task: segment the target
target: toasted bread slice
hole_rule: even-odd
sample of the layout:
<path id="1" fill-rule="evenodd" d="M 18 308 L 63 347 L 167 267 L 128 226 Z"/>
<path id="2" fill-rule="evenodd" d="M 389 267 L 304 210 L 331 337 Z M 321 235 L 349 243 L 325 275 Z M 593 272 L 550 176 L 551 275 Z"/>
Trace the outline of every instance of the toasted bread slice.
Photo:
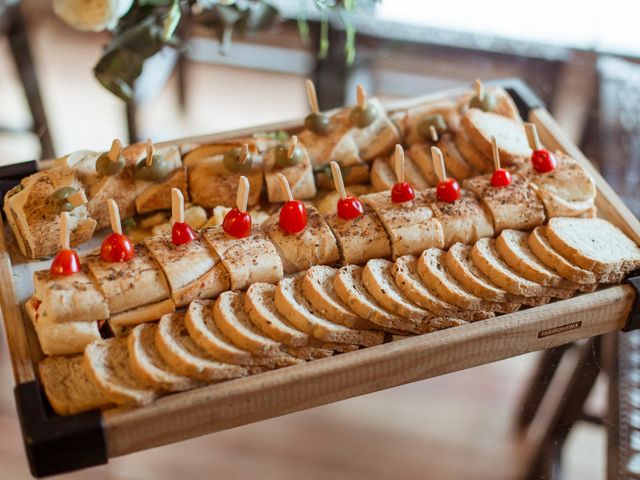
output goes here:
<path id="1" fill-rule="evenodd" d="M 283 202 L 287 200 L 287 196 L 281 185 L 278 174 L 284 175 L 289 183 L 294 198 L 299 199 L 309 199 L 314 197 L 317 193 L 315 180 L 311 164 L 305 148 L 301 146 L 304 150 L 304 160 L 298 164 L 285 167 L 281 167 L 276 164 L 275 157 L 275 149 L 271 149 L 265 154 L 264 158 L 265 180 L 269 203 Z"/>
<path id="2" fill-rule="evenodd" d="M 184 314 L 177 313 L 166 315 L 161 318 L 156 333 L 155 344 L 162 357 L 178 374 L 207 382 L 220 381 L 243 376 L 248 373 L 246 369 L 240 366 L 220 362 L 216 360 L 196 343 L 189 335 L 184 322 Z"/>
<path id="3" fill-rule="evenodd" d="M 183 391 L 198 387 L 201 383 L 191 378 L 178 374 L 162 357 L 155 346 L 156 324 L 147 323 L 136 326 L 129 334 L 127 338 L 130 366 L 135 376 L 144 384 L 161 391 L 174 392 Z"/>
<path id="4" fill-rule="evenodd" d="M 181 165 L 174 170 L 172 174 L 167 178 L 160 182 L 152 182 L 154 183 L 136 181 L 138 193 L 136 200 L 136 210 L 138 214 L 142 214 L 159 210 L 171 209 L 171 192 L 173 188 L 179 189 L 182 193 L 184 197 L 188 199 L 187 178 L 187 168 Z"/>
<path id="5" fill-rule="evenodd" d="M 423 190 L 432 186 L 431 179 L 424 175 L 429 175 L 428 165 L 424 163 L 421 165 L 415 162 L 410 151 L 405 157 L 404 163 L 405 175 L 406 181 L 412 185 L 417 190 Z M 390 167 L 393 168 L 392 162 L 393 160 L 393 156 L 389 157 Z"/>
<path id="6" fill-rule="evenodd" d="M 371 179 L 371 183 L 375 191 L 379 192 L 380 191 L 390 190 L 396 182 L 396 177 L 386 158 L 376 158 L 371 167 L 370 175 Z"/>
<path id="7" fill-rule="evenodd" d="M 513 165 L 523 163 L 530 158 L 532 152 L 528 144 L 527 138 L 522 123 L 504 116 L 491 112 L 486 112 L 472 107 L 462 116 L 461 126 L 475 147 L 487 157 L 492 159 L 492 144 L 491 137 L 495 135 L 497 142 L 501 161 L 503 165 Z"/>
<path id="8" fill-rule="evenodd" d="M 389 329 L 393 331 L 402 331 L 414 333 L 425 333 L 430 330 L 430 326 L 421 324 L 421 322 L 404 318 L 390 312 L 383 308 L 368 292 L 362 282 L 362 268 L 354 265 L 349 265 L 340 269 L 334 280 L 334 287 L 337 294 L 342 301 L 353 311 L 360 316 L 385 329 Z"/>
<path id="9" fill-rule="evenodd" d="M 461 309 L 439 297 L 422 282 L 417 272 L 417 257 L 408 255 L 399 258 L 394 262 L 392 270 L 395 283 L 399 289 L 410 301 L 423 308 L 443 317 L 452 317 L 467 321 L 474 321 L 494 317 L 493 312 L 485 311 L 473 311 Z"/>
<path id="10" fill-rule="evenodd" d="M 317 314 L 307 302 L 301 291 L 300 279 L 290 278 L 284 278 L 278 284 L 275 296 L 275 305 L 279 312 L 293 325 L 322 341 L 353 344 L 365 346 L 370 346 L 382 343 L 384 336 L 382 332 L 378 332 L 366 330 L 357 330 L 333 323 Z"/>
<path id="11" fill-rule="evenodd" d="M 474 167 L 467 161 L 456 145 L 452 133 L 446 133 L 438 140 L 437 145 L 441 150 L 443 154 L 446 167 L 448 174 L 459 180 L 463 180 L 478 173 Z"/>
<path id="12" fill-rule="evenodd" d="M 100 388 L 89 378 L 85 369 L 82 354 L 73 356 L 54 356 L 45 358 L 39 365 L 40 376 L 46 396 L 55 412 L 60 415 L 71 415 L 89 410 L 106 407 L 111 403 Z"/>
<path id="13" fill-rule="evenodd" d="M 453 141 L 458 151 L 467 162 L 474 170 L 475 172 L 482 173 L 490 172 L 492 168 L 492 160 L 478 149 L 471 141 L 463 129 L 461 129 L 455 133 Z"/>
<path id="14" fill-rule="evenodd" d="M 152 402 L 158 395 L 159 391 L 146 385 L 135 376 L 131 368 L 126 338 L 118 337 L 105 340 L 100 340 L 92 343 L 87 346 L 84 353 L 84 367 L 89 378 L 98 386 L 105 398 L 117 405 L 146 405 Z"/>
<path id="15" fill-rule="evenodd" d="M 473 247 L 471 253 L 472 260 L 478 269 L 488 276 L 499 286 L 511 294 L 531 297 L 542 297 L 569 298 L 575 293 L 575 289 L 567 289 L 555 287 L 546 287 L 538 283 L 529 280 L 516 273 L 507 265 L 497 252 L 494 239 L 480 239 Z"/>
<path id="16" fill-rule="evenodd" d="M 359 329 L 368 329 L 375 328 L 375 324 L 361 318 L 349 309 L 341 300 L 335 291 L 334 281 L 339 269 L 326 266 L 315 266 L 308 269 L 302 278 L 301 284 L 302 292 L 314 310 L 324 317 L 333 322 L 347 327 Z"/>
<path id="17" fill-rule="evenodd" d="M 595 218 L 588 219 L 559 217 L 551 219 L 547 225 L 546 232 L 550 245 L 566 258 L 580 267 L 598 274 L 612 274 L 619 273 L 623 275 L 640 268 L 640 248 L 618 228 L 606 220 Z"/>
<path id="18" fill-rule="evenodd" d="M 414 143 L 408 151 L 405 157 L 405 163 L 408 157 L 418 169 L 426 182 L 426 186 L 421 188 L 416 185 L 419 189 L 423 189 L 437 185 L 438 181 L 438 178 L 434 168 L 430 152 L 430 145 L 423 142 L 419 143 Z M 414 186 L 413 178 L 405 175 L 408 182 Z M 393 155 L 390 160 L 393 161 Z M 393 168 L 392 164 L 389 168 Z"/>

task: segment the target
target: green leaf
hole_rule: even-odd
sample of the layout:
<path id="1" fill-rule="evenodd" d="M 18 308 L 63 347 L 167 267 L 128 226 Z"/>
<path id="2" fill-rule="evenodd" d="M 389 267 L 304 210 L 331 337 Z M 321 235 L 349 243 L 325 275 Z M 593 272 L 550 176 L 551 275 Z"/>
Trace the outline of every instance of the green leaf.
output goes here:
<path id="1" fill-rule="evenodd" d="M 178 0 L 173 0 L 173 3 L 163 22 L 163 32 L 162 36 L 164 41 L 169 40 L 173 35 L 180 21 L 181 17 L 181 12 L 180 5 Z"/>

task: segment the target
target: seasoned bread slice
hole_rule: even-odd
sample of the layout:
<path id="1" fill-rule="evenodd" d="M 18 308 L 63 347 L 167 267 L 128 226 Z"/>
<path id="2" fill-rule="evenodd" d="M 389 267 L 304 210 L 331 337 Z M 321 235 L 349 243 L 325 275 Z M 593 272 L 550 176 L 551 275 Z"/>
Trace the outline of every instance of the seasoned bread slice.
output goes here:
<path id="1" fill-rule="evenodd" d="M 423 308 L 443 317 L 452 317 L 461 319 L 467 321 L 474 321 L 494 317 L 493 312 L 485 311 L 474 311 L 461 309 L 439 297 L 422 282 L 417 272 L 417 257 L 408 255 L 399 258 L 394 262 L 392 270 L 395 283 L 399 289 L 410 301 Z"/>
<path id="2" fill-rule="evenodd" d="M 376 158 L 371 166 L 370 177 L 371 183 L 375 191 L 381 191 L 390 190 L 396 182 L 395 174 L 386 159 L 380 158 Z"/>
<path id="3" fill-rule="evenodd" d="M 146 405 L 152 402 L 158 395 L 159 391 L 146 385 L 135 376 L 131 368 L 126 337 L 117 337 L 109 339 L 96 341 L 87 346 L 84 353 L 84 366 L 88 376 L 100 389 L 105 397 L 111 402 L 117 405 Z"/>
<path id="4" fill-rule="evenodd" d="M 544 297 L 569 298 L 575 293 L 575 289 L 568 289 L 553 287 L 546 287 L 525 278 L 515 272 L 505 263 L 496 250 L 494 239 L 480 239 L 473 247 L 471 253 L 472 260 L 478 269 L 488 276 L 499 286 L 508 292 L 517 295 L 521 295 L 531 297 Z"/>
<path id="5" fill-rule="evenodd" d="M 302 293 L 299 278 L 284 278 L 278 284 L 275 296 L 275 305 L 279 312 L 293 325 L 322 341 L 370 346 L 382 343 L 384 337 L 384 333 L 368 330 L 357 330 L 333 323 L 317 314 L 307 302 Z"/>
<path id="6" fill-rule="evenodd" d="M 158 390 L 170 392 L 176 392 L 183 391 L 198 387 L 201 383 L 191 378 L 178 374 L 162 357 L 155 346 L 156 324 L 147 323 L 136 326 L 129 334 L 127 338 L 130 365 L 134 374 L 141 382 Z"/>
<path id="7" fill-rule="evenodd" d="M 100 388 L 90 379 L 85 368 L 82 354 L 72 356 L 56 356 L 46 357 L 39 365 L 40 376 L 46 396 L 55 412 L 60 415 L 70 415 L 89 410 L 106 407 L 111 403 Z"/>
<path id="8" fill-rule="evenodd" d="M 403 318 L 384 309 L 367 291 L 362 282 L 362 268 L 354 265 L 349 265 L 340 269 L 334 280 L 334 287 L 336 292 L 339 297 L 350 309 L 363 318 L 365 318 L 381 327 L 395 331 L 404 331 L 414 333 L 425 333 L 431 329 L 426 325 L 422 325 L 421 322 Z"/>
<path id="9" fill-rule="evenodd" d="M 338 272 L 338 269 L 326 266 L 314 266 L 309 269 L 302 278 L 301 284 L 302 292 L 314 310 L 324 317 L 333 322 L 347 327 L 361 329 L 369 329 L 377 327 L 374 324 L 360 317 L 354 313 L 344 304 L 335 291 L 334 284 L 334 280 Z"/>
<path id="10" fill-rule="evenodd" d="M 587 219 L 558 217 L 550 220 L 547 225 L 546 232 L 550 245 L 566 258 L 580 267 L 598 274 L 606 274 L 619 273 L 624 275 L 640 267 L 640 248 L 618 228 L 604 219 L 594 218 Z"/>
<path id="11" fill-rule="evenodd" d="M 177 313 L 163 316 L 159 321 L 155 339 L 155 344 L 163 359 L 176 370 L 179 374 L 207 382 L 215 382 L 243 376 L 247 374 L 247 370 L 241 366 L 222 363 L 216 360 L 197 344 L 190 336 L 184 322 L 185 314 Z"/>

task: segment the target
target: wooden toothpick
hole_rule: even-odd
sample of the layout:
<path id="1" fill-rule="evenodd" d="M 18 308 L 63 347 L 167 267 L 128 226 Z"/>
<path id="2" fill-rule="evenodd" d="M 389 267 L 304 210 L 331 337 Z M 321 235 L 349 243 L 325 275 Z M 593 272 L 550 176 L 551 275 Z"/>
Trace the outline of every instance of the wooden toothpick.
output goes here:
<path id="1" fill-rule="evenodd" d="M 361 108 L 361 109 L 365 109 L 366 107 L 366 100 L 367 98 L 365 90 L 362 84 L 358 84 L 357 87 L 357 106 Z"/>
<path id="2" fill-rule="evenodd" d="M 482 83 L 478 78 L 474 82 L 473 87 L 476 94 L 479 100 L 483 100 L 485 92 L 484 91 L 484 87 Z"/>
<path id="3" fill-rule="evenodd" d="M 295 150 L 298 145 L 298 137 L 294 134 L 291 138 L 289 147 L 288 152 L 287 154 L 290 159 L 293 157 Z"/>
<path id="4" fill-rule="evenodd" d="M 308 78 L 305 83 L 307 95 L 309 103 L 312 113 L 319 113 L 319 109 L 316 90 L 313 81 Z"/>
<path id="5" fill-rule="evenodd" d="M 496 137 L 492 135 L 491 137 L 492 147 L 492 151 L 494 167 L 495 170 L 499 170 L 501 167 L 499 151 L 497 143 Z"/>
<path id="6" fill-rule="evenodd" d="M 184 198 L 183 194 L 181 190 L 177 188 L 172 188 L 171 192 L 172 196 L 172 223 L 184 223 L 185 219 L 184 208 Z"/>
<path id="7" fill-rule="evenodd" d="M 541 146 L 536 126 L 532 123 L 525 123 L 525 129 L 529 145 L 532 150 L 540 150 Z"/>
<path id="8" fill-rule="evenodd" d="M 122 235 L 122 229 L 119 211 L 119 208 L 116 202 L 111 198 L 108 202 L 109 213 L 111 226 L 113 232 Z"/>
<path id="9" fill-rule="evenodd" d="M 339 194 L 341 199 L 347 198 L 346 192 L 343 180 L 341 173 L 340 167 L 336 161 L 331 161 L 330 164 L 331 169 L 335 187 Z"/>
<path id="10" fill-rule="evenodd" d="M 153 162 L 153 157 L 155 149 L 151 139 L 150 138 L 147 140 L 146 149 L 146 165 L 147 167 L 151 167 Z"/>
<path id="11" fill-rule="evenodd" d="M 431 125 L 429 128 L 431 138 L 434 143 L 437 143 L 439 140 L 439 136 L 437 130 L 435 126 Z"/>
<path id="12" fill-rule="evenodd" d="M 284 174 L 280 173 L 277 174 L 277 175 L 281 183 L 281 186 L 285 195 L 287 199 L 287 201 L 292 201 L 294 198 L 288 181 Z"/>
<path id="13" fill-rule="evenodd" d="M 248 179 L 244 176 L 241 176 L 239 180 L 239 184 L 237 196 L 237 208 L 242 212 L 246 212 L 247 210 L 249 196 L 250 186 Z"/>
<path id="14" fill-rule="evenodd" d="M 445 167 L 444 158 L 441 150 L 435 146 L 431 146 L 431 152 L 434 169 L 439 181 L 443 181 L 447 178 L 446 175 L 446 171 Z"/>
<path id="15" fill-rule="evenodd" d="M 81 205 L 85 205 L 88 201 L 84 191 L 79 191 L 67 197 L 67 201 L 75 208 Z"/>
<path id="16" fill-rule="evenodd" d="M 70 230 L 69 226 L 70 220 L 70 216 L 68 212 L 62 212 L 60 220 L 60 244 L 62 250 L 70 250 Z"/>
<path id="17" fill-rule="evenodd" d="M 401 145 L 397 144 L 395 148 L 394 159 L 394 167 L 398 182 L 403 183 L 405 178 L 404 165 L 404 151 Z"/>
<path id="18" fill-rule="evenodd" d="M 122 146 L 121 142 L 117 139 L 114 139 L 111 146 L 110 150 L 107 155 L 110 161 L 115 162 L 113 163 L 118 162 L 120 154 L 122 150 Z"/>
<path id="19" fill-rule="evenodd" d="M 249 145 L 246 143 L 242 145 L 239 160 L 239 164 L 243 166 L 246 162 L 249 156 Z"/>

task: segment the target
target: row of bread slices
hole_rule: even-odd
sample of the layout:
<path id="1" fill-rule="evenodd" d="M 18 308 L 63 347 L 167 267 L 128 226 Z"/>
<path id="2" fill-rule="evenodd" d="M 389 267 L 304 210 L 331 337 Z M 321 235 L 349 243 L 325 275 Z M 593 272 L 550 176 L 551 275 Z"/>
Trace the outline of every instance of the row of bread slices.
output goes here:
<path id="1" fill-rule="evenodd" d="M 276 284 L 254 283 L 245 293 L 237 291 L 223 292 L 216 301 L 198 300 L 191 303 L 185 313 L 166 314 L 158 323 L 143 323 L 120 337 L 96 341 L 87 346 L 83 355 L 49 357 L 40 364 L 41 379 L 50 402 L 58 413 L 65 414 L 111 405 L 145 405 L 164 393 L 182 391 L 203 385 L 301 363 L 382 343 L 385 332 L 402 335 L 426 333 L 514 311 L 523 306 L 541 305 L 553 298 L 567 299 L 578 291 L 592 291 L 600 283 L 617 283 L 630 271 L 640 267 L 640 249 L 619 230 L 604 220 L 556 218 L 528 233 L 506 229 L 495 239 L 480 239 L 472 246 L 456 243 L 447 250 L 429 248 L 419 256 L 404 255 L 394 261 L 372 259 L 363 267 L 352 265 L 338 269 L 326 266 L 316 266 L 296 276 L 282 279 Z"/>

